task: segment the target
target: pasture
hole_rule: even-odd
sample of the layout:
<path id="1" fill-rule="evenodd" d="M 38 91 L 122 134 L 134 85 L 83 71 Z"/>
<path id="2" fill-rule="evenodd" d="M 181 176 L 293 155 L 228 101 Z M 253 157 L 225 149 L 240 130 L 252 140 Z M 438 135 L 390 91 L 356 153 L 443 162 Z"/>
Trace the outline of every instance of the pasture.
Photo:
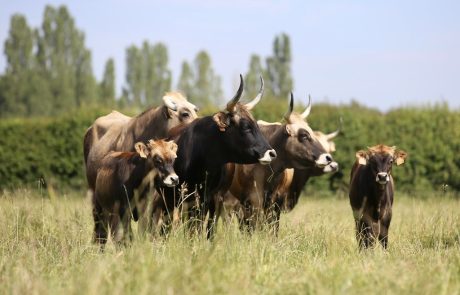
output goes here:
<path id="1" fill-rule="evenodd" d="M 203 237 L 191 237 L 179 226 L 167 239 L 157 238 L 153 241 L 137 234 L 131 246 L 116 248 L 111 242 L 103 254 L 91 242 L 93 225 L 90 202 L 76 193 L 51 198 L 41 198 L 38 193 L 22 190 L 13 192 L 4 192 L 0 199 L 0 293 L 7 294 L 241 294 L 370 294 L 378 293 L 397 294 L 459 294 L 460 287 L 460 200 L 444 196 L 434 196 L 422 200 L 396 194 L 393 221 L 390 229 L 389 250 L 386 252 L 379 248 L 358 253 L 355 239 L 353 218 L 347 198 L 327 197 L 304 197 L 292 213 L 282 215 L 279 237 L 273 237 L 266 231 L 260 231 L 251 236 L 240 232 L 235 224 L 225 227 L 220 224 L 214 241 L 210 242 Z"/>

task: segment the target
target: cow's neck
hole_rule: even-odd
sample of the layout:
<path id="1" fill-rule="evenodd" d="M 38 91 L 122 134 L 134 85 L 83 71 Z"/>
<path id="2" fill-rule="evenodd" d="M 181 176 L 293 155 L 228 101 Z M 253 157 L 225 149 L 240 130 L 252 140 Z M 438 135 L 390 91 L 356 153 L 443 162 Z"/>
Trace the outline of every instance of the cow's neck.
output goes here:
<path id="1" fill-rule="evenodd" d="M 152 108 L 148 110 L 136 117 L 131 120 L 129 129 L 130 129 L 133 135 L 133 142 L 140 141 L 145 142 L 150 139 L 155 139 L 164 138 L 167 136 L 168 128 L 168 122 L 170 119 L 168 114 L 168 110 L 166 106 L 161 106 L 156 108 Z"/>
<path id="2" fill-rule="evenodd" d="M 270 129 L 274 129 L 272 134 L 268 135 L 264 135 L 270 145 L 277 153 L 277 157 L 270 163 L 270 167 L 268 167 L 268 170 L 276 175 L 278 175 L 286 169 L 293 167 L 289 167 L 287 159 L 285 158 L 286 152 L 286 140 L 288 135 L 286 134 L 284 125 L 276 125 L 271 127 Z"/>
<path id="3" fill-rule="evenodd" d="M 213 121 L 211 117 L 205 117 L 197 120 L 187 127 L 178 140 L 178 153 L 175 162 L 175 169 L 180 179 L 185 181 L 190 185 L 202 184 L 206 181 L 209 185 L 208 189 L 212 189 L 220 179 L 221 173 L 225 163 L 223 153 L 223 149 L 220 145 L 218 138 L 220 132 Z"/>

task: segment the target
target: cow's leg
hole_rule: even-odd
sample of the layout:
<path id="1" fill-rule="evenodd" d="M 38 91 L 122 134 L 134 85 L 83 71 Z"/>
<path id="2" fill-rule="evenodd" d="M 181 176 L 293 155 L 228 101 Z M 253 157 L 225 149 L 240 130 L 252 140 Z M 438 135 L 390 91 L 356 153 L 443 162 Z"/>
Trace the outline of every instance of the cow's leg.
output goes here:
<path id="1" fill-rule="evenodd" d="M 101 244 L 102 249 L 107 241 L 108 235 L 108 223 L 103 213 L 103 209 L 102 208 L 96 200 L 94 197 L 92 201 L 93 205 L 93 217 L 95 225 L 94 226 L 94 234 L 93 238 L 94 242 Z"/>
<path id="2" fill-rule="evenodd" d="M 388 238 L 389 228 L 391 220 L 391 213 L 386 216 L 380 221 L 380 231 L 379 240 L 384 249 L 387 249 L 388 245 Z"/>
<path id="3" fill-rule="evenodd" d="M 365 221 L 361 219 L 355 221 L 356 223 L 356 235 L 357 241 L 359 245 L 360 250 L 368 248 L 372 244 L 371 239 L 372 239 L 371 232 L 371 228 L 367 225 Z"/>
<path id="4" fill-rule="evenodd" d="M 216 213 L 216 199 L 215 201 L 214 199 L 209 202 L 208 203 L 207 207 L 209 214 L 207 225 L 207 230 L 206 235 L 207 233 L 207 239 L 212 239 L 214 235 L 215 228 L 217 221 L 216 223 L 217 218 Z"/>
<path id="5" fill-rule="evenodd" d="M 123 230 L 123 235 L 121 241 L 121 242 L 125 244 L 132 241 L 133 237 L 133 233 L 131 225 L 131 220 L 132 218 L 131 211 L 126 209 L 123 205 L 120 209 L 119 214 L 121 223 Z"/>

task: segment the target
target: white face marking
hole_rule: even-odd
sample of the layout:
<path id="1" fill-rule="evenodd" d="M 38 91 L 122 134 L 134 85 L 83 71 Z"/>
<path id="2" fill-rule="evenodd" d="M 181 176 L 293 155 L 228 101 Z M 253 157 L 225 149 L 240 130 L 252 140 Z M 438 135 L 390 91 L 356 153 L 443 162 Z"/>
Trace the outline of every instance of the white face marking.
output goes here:
<path id="1" fill-rule="evenodd" d="M 334 172 L 338 171 L 339 167 L 339 164 L 336 162 L 332 162 L 330 163 L 324 167 L 323 172 L 326 173 Z"/>
<path id="2" fill-rule="evenodd" d="M 163 183 L 167 186 L 170 187 L 176 186 L 174 185 L 178 184 L 179 177 L 174 173 L 169 175 L 164 179 Z"/>
<path id="3" fill-rule="evenodd" d="M 332 161 L 332 156 L 328 153 L 324 153 L 319 156 L 319 157 L 316 161 L 316 166 L 321 168 L 325 167 L 331 163 Z"/>
<path id="4" fill-rule="evenodd" d="M 390 181 L 390 177 L 388 173 L 384 172 L 381 172 L 377 173 L 375 181 L 378 183 L 383 185 L 389 182 Z"/>
<path id="5" fill-rule="evenodd" d="M 275 150 L 271 149 L 265 152 L 263 157 L 261 158 L 259 158 L 259 163 L 263 165 L 267 165 L 270 164 L 271 161 L 277 157 L 272 157 L 272 154 L 276 155 L 276 154 Z"/>

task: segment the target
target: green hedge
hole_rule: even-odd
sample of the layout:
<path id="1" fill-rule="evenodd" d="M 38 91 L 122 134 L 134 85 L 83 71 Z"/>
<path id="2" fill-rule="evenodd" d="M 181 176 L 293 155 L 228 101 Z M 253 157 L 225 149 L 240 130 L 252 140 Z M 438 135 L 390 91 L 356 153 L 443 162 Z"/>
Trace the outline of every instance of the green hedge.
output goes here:
<path id="1" fill-rule="evenodd" d="M 451 110 L 443 104 L 433 107 L 395 109 L 383 114 L 378 111 L 353 103 L 349 105 L 334 106 L 323 104 L 314 104 L 309 120 L 313 129 L 331 133 L 337 128 L 339 116 L 343 118 L 343 132 L 335 139 L 337 150 L 333 157 L 340 164 L 343 177 L 336 184 L 346 186 L 356 150 L 380 143 L 395 145 L 409 153 L 409 157 L 406 164 L 393 170 L 397 183 L 398 190 L 412 191 L 437 190 L 446 184 L 453 190 L 460 192 L 460 112 Z M 1 120 L 0 125 L 0 188 L 9 188 L 38 185 L 39 178 L 43 178 L 55 187 L 85 188 L 85 182 L 82 151 L 82 140 L 85 130 L 97 116 L 110 110 L 85 110 L 66 115 L 58 118 Z M 280 121 L 288 103 L 267 99 L 253 110 L 256 118 L 268 121 Z M 310 187 L 317 189 L 327 189 L 328 176 L 312 179 Z M 202 111 L 209 113 L 212 109 Z"/>

